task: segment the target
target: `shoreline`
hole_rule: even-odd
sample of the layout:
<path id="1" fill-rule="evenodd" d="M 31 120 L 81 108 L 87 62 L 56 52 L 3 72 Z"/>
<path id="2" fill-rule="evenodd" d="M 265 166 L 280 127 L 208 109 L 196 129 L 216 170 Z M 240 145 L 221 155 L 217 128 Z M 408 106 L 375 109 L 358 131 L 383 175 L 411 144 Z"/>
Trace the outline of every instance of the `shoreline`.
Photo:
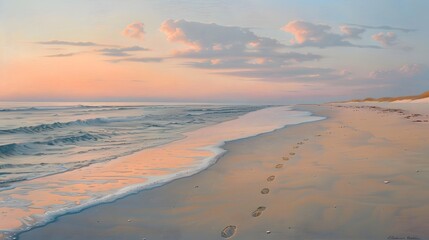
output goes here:
<path id="1" fill-rule="evenodd" d="M 322 144 L 332 143 L 332 132 L 349 130 L 338 123 L 338 114 L 345 111 L 356 114 L 356 111 L 368 111 L 372 118 L 381 115 L 366 109 L 340 109 L 327 105 L 321 107 L 300 105 L 297 109 L 316 108 L 316 112 L 322 110 L 330 113 L 331 117 L 321 122 L 290 126 L 254 137 L 236 140 L 225 144 L 226 152 L 217 163 L 194 175 L 176 180 L 158 188 L 148 190 L 105 204 L 97 205 L 79 213 L 62 216 L 52 223 L 21 234 L 19 239 L 44 239 L 55 236 L 65 239 L 79 239 L 71 233 L 85 230 L 79 238 L 106 239 L 115 239 L 121 236 L 127 239 L 199 239 L 221 239 L 221 230 L 229 234 L 233 231 L 236 239 L 255 239 L 251 237 L 278 239 L 287 236 L 295 238 L 314 239 L 315 235 L 319 239 L 378 239 L 390 236 L 402 236 L 401 227 L 394 228 L 387 226 L 395 220 L 384 219 L 385 223 L 375 221 L 367 211 L 359 214 L 360 204 L 339 199 L 333 203 L 329 196 L 325 196 L 326 192 L 339 193 L 331 188 L 339 184 L 342 190 L 348 195 L 347 183 L 339 180 L 331 173 L 321 174 L 331 168 L 335 168 L 335 164 L 328 165 L 319 162 L 303 163 L 305 159 L 312 159 L 319 154 L 333 154 L 320 150 L 320 139 L 325 139 Z M 383 188 L 396 185 L 396 180 L 388 184 L 370 181 L 359 176 L 363 172 L 355 172 L 351 174 L 371 188 L 371 194 L 359 197 L 376 205 L 375 199 L 379 201 L 387 197 L 383 195 L 372 195 L 378 192 L 383 193 Z M 357 226 L 346 224 L 346 230 L 335 221 L 335 213 L 343 220 L 355 215 L 364 215 L 371 220 L 364 221 L 360 218 L 355 219 Z M 393 113 L 388 113 L 392 124 L 401 124 L 408 128 L 410 121 L 404 120 Z M 294 169 L 312 169 L 319 173 L 304 178 L 296 173 Z M 281 191 L 290 192 L 297 191 L 301 194 L 310 194 L 314 198 L 294 198 Z M 419 231 L 406 233 L 424 239 L 429 235 L 423 228 L 416 228 Z M 429 196 L 427 190 L 423 188 L 413 196 L 418 202 L 422 196 Z M 289 198 L 301 204 L 285 207 L 281 201 Z M 320 220 L 331 220 L 317 223 L 308 219 L 308 214 L 318 216 Z M 423 210 L 423 214 L 413 213 L 422 220 L 429 218 L 429 211 Z M 365 134 L 363 140 L 358 138 L 352 143 L 360 148 L 367 136 Z M 363 226 L 367 227 L 365 235 L 352 235 Z M 287 217 L 276 214 L 273 209 L 289 209 L 285 213 Z M 422 143 L 406 147 L 423 152 Z M 420 163 L 421 173 L 428 170 L 428 161 Z M 427 125 L 411 122 L 412 127 L 418 129 Z M 373 162 L 363 160 L 363 168 L 372 166 Z M 269 182 L 266 178 L 271 177 L 274 170 L 276 174 L 275 181 Z M 369 167 L 371 178 L 375 178 L 378 173 Z M 309 144 L 310 152 L 299 152 Z M 320 177 L 322 185 L 310 181 Z M 288 146 L 290 156 L 284 153 L 284 145 Z M 302 229 L 302 224 L 307 224 L 312 231 Z M 268 187 L 269 194 L 258 193 Z M 374 144 L 386 147 L 378 139 Z M 341 171 L 353 171 L 341 165 Z M 255 159 L 250 153 L 260 156 L 262 160 Z M 362 158 L 361 153 L 355 152 L 353 156 Z M 281 174 L 282 170 L 290 172 L 285 176 Z M 224 183 L 220 185 L 212 182 L 217 180 Z M 427 186 L 427 177 L 423 181 L 423 186 Z M 371 156 L 378 152 L 366 152 Z M 247 178 L 259 176 L 259 180 Z M 177 220 L 185 218 L 185 224 Z M 225 182 L 224 177 L 234 181 Z M 359 186 L 357 190 L 367 193 Z M 345 205 L 351 208 L 348 214 Z M 301 219 L 293 223 L 290 219 Z M 393 150 L 387 147 L 389 155 Z M 236 190 L 244 196 L 237 196 Z M 391 210 L 385 210 L 388 217 Z M 392 231 L 387 236 L 386 229 Z M 263 218 L 259 223 L 254 220 Z M 289 158 L 286 162 L 280 158 Z M 234 230 L 227 226 L 236 226 Z M 336 159 L 336 164 L 343 164 Z M 349 135 L 356 132 L 350 130 Z M 343 151 L 348 149 L 337 147 Z M 374 223 L 379 229 L 373 228 Z M 377 123 L 383 123 L 378 118 Z M 315 132 L 320 131 L 320 137 Z M 242 200 L 255 203 L 250 204 Z M 400 191 L 409 191 L 405 188 Z M 257 200 L 261 202 L 258 207 Z M 115 228 L 110 230 L 107 226 Z M 252 159 L 247 162 L 247 157 Z M 360 127 L 372 127 L 364 125 Z M 425 221 L 417 221 L 421 224 Z"/>
<path id="2" fill-rule="evenodd" d="M 234 127 L 234 124 L 244 124 L 238 120 L 247 118 L 256 119 L 252 117 L 260 118 L 262 119 L 249 125 L 256 127 L 256 130 L 247 130 L 244 136 L 238 138 L 246 138 L 254 136 L 253 131 L 258 135 L 278 129 L 290 124 L 296 124 L 295 122 L 319 120 L 314 116 L 307 116 L 312 113 L 301 111 L 293 111 L 290 106 L 284 106 L 267 108 L 243 115 L 236 119 L 226 121 L 222 123 L 195 130 L 187 133 L 183 139 L 138 153 L 133 156 L 129 164 L 141 158 L 156 156 L 159 158 L 159 154 L 152 154 L 151 152 L 164 154 L 159 151 L 176 153 L 175 151 L 167 150 L 171 148 L 183 151 L 185 147 L 189 153 L 175 159 L 182 164 L 189 162 L 189 157 L 202 160 L 195 166 L 190 165 L 184 170 L 164 176 L 163 179 L 154 178 L 146 181 L 143 186 L 142 183 L 130 184 L 109 195 L 97 198 L 96 202 L 92 201 L 87 203 L 78 203 L 76 208 L 61 209 L 48 214 L 49 218 L 44 217 L 43 221 L 39 221 L 32 225 L 31 229 L 48 224 L 59 217 L 73 213 L 80 212 L 84 210 L 107 202 L 108 203 L 120 198 L 146 190 L 162 186 L 172 181 L 185 177 L 191 176 L 205 169 L 216 162 L 219 157 L 225 152 L 221 147 L 226 139 L 228 142 L 230 138 L 235 139 L 238 133 L 226 134 L 220 134 L 222 142 L 215 141 L 217 145 L 212 145 L 213 141 L 206 139 L 200 143 L 191 140 L 200 134 L 210 135 L 211 128 L 215 131 L 221 126 L 231 126 L 226 129 Z M 269 115 L 271 114 L 273 119 L 266 126 L 260 124 L 267 121 L 263 120 L 258 112 L 263 112 Z M 29 230 L 21 227 L 22 230 L 16 231 L 4 231 L 6 238 L 12 238 L 15 233 L 19 234 Z M 124 160 L 120 161 L 110 162 L 108 164 L 116 165 L 120 164 L 123 169 Z M 78 169 L 75 172 L 81 172 L 93 168 L 97 168 L 97 164 L 88 168 Z M 61 180 L 62 175 L 53 175 L 52 178 L 59 178 Z M 281 112 L 286 111 L 286 119 Z M 298 114 L 297 116 L 289 117 L 290 114 Z M 240 127 L 233 131 L 242 131 Z M 42 181 L 47 179 L 36 179 L 36 181 Z M 109 168 L 114 171 L 119 169 L 117 168 Z M 183 142 L 190 142 L 183 146 Z M 74 172 L 67 172 L 68 176 Z M 204 146 L 202 149 L 198 146 Z M 98 171 L 93 173 L 99 174 Z M 190 151 L 193 151 L 192 156 Z M 176 147 L 172 146 L 179 145 Z"/>
<path id="3" fill-rule="evenodd" d="M 52 223 L 55 223 L 58 219 L 68 215 L 75 215 L 87 210 L 88 209 L 104 205 L 114 204 L 116 202 L 129 197 L 140 194 L 144 192 L 149 191 L 163 187 L 174 183 L 175 181 L 183 179 L 191 178 L 199 174 L 201 174 L 206 170 L 214 165 L 226 154 L 227 154 L 227 150 L 224 149 L 226 145 L 232 144 L 236 142 L 244 141 L 253 138 L 255 138 L 274 133 L 274 132 L 283 130 L 288 127 L 293 126 L 297 126 L 314 122 L 322 121 L 326 119 L 326 116 L 324 119 L 307 122 L 298 123 L 298 124 L 287 125 L 281 128 L 272 130 L 268 132 L 263 132 L 256 135 L 245 137 L 224 142 L 224 143 L 214 147 L 207 148 L 208 150 L 215 151 L 215 149 L 222 150 L 219 154 L 212 157 L 209 165 L 202 169 L 190 175 L 183 176 L 166 182 L 154 184 L 153 186 L 149 186 L 129 193 L 120 197 L 94 204 L 78 210 L 76 211 L 71 211 L 61 215 L 55 216 L 52 220 L 37 226 L 33 227 L 29 230 L 19 231 L 10 236 L 18 236 L 36 229 L 42 228 Z M 293 107 L 291 110 L 302 111 Z M 309 116 L 322 117 L 313 114 Z"/>

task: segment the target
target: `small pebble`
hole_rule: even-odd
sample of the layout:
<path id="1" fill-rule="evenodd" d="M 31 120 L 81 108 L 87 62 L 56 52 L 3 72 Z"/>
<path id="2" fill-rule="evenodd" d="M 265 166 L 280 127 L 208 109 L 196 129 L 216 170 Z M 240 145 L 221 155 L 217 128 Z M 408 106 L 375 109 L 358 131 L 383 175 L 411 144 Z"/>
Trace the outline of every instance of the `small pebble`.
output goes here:
<path id="1" fill-rule="evenodd" d="M 272 232 L 270 231 L 266 231 L 266 234 L 270 234 Z"/>
<path id="2" fill-rule="evenodd" d="M 390 182 L 391 181 L 386 181 L 388 180 L 384 181 L 384 184 L 389 184 Z"/>
<path id="3" fill-rule="evenodd" d="M 129 220 L 128 218 L 127 222 L 131 222 L 130 218 Z"/>

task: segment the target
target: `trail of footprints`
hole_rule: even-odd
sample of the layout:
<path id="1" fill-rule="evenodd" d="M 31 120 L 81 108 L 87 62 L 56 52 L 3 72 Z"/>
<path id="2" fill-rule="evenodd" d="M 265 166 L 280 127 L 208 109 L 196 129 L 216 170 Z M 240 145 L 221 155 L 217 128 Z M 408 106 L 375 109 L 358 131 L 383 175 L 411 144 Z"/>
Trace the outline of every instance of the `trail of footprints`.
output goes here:
<path id="1" fill-rule="evenodd" d="M 231 225 L 226 227 L 222 230 L 221 235 L 224 238 L 229 238 L 233 237 L 237 230 L 237 226 Z M 264 206 L 260 206 L 250 214 L 253 217 L 257 217 L 262 216 L 263 212 L 268 208 Z M 284 161 L 289 161 L 291 157 L 295 156 L 295 152 L 289 152 L 289 157 L 287 156 L 283 156 L 282 159 Z M 294 149 L 298 149 L 301 145 L 310 140 L 307 138 L 302 141 L 297 143 L 293 148 Z M 259 193 L 264 195 L 269 194 L 270 190 L 269 188 L 263 188 Z M 276 177 L 275 178 L 275 175 L 268 176 L 266 180 L 269 183 L 274 181 Z M 284 164 L 280 163 L 275 165 L 275 169 L 279 169 L 283 168 Z M 271 233 L 271 231 L 266 231 L 267 235 Z M 318 134 L 317 137 L 321 137 L 321 134 Z"/>
<path id="2" fill-rule="evenodd" d="M 403 110 L 399 109 L 384 109 L 379 107 L 371 106 L 360 106 L 356 107 L 340 106 L 335 106 L 338 107 L 355 108 L 357 112 L 361 108 L 367 108 L 381 112 L 381 113 L 386 112 L 396 112 L 400 114 L 405 116 L 404 118 L 408 119 L 419 118 L 423 118 L 424 116 L 420 114 L 410 114 Z M 221 235 L 224 238 L 229 238 L 233 237 L 236 232 L 238 227 L 233 225 L 231 225 L 226 227 L 222 230 Z M 250 214 L 253 217 L 260 217 L 267 208 L 266 206 L 260 206 Z M 291 148 L 295 149 L 299 149 L 301 145 L 310 140 L 307 138 L 302 141 L 297 143 L 296 145 Z M 294 155 L 295 157 L 295 152 L 289 152 L 289 156 L 283 156 L 282 159 L 284 161 L 289 161 Z M 259 193 L 264 195 L 269 194 L 270 190 L 269 188 L 263 188 Z M 426 115 L 426 119 L 414 119 L 413 122 L 429 122 L 428 115 Z M 275 175 L 270 176 L 265 180 L 269 183 L 275 181 Z M 274 166 L 275 169 L 279 169 L 283 168 L 284 164 L 280 163 Z M 323 134 L 318 134 L 314 137 L 321 137 Z M 266 233 L 269 234 L 272 232 L 267 230 Z M 326 134 L 332 134 L 330 131 Z M 344 129 L 344 126 L 340 127 Z"/>
<path id="3" fill-rule="evenodd" d="M 259 207 L 254 211 L 253 211 L 251 215 L 254 217 L 257 217 L 261 215 L 266 208 L 265 206 L 261 206 Z"/>

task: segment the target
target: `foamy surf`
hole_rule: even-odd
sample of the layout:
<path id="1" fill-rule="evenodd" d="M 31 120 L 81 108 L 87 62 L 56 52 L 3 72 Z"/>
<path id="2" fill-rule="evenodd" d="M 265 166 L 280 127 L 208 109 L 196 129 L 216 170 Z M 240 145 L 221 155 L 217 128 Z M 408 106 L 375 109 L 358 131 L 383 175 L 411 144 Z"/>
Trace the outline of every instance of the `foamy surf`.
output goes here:
<path id="1" fill-rule="evenodd" d="M 210 125 L 233 119 L 243 114 L 263 108 L 263 106 L 238 106 L 204 105 L 138 105 L 130 103 L 114 104 L 110 106 L 102 103 L 93 103 L 93 105 L 72 105 L 65 103 L 50 103 L 54 106 L 26 103 L 7 104 L 1 103 L 2 107 L 0 113 L 0 191 L 5 188 L 9 188 L 19 182 L 72 170 L 90 165 L 95 163 L 104 162 L 139 151 L 180 139 L 183 133 Z"/>
<path id="2" fill-rule="evenodd" d="M 5 236 L 11 237 L 16 232 L 28 230 L 36 226 L 43 225 L 59 216 L 86 208 L 100 203 L 112 201 L 135 192 L 160 186 L 175 179 L 192 175 L 205 169 L 215 162 L 225 151 L 221 148 L 225 142 L 249 137 L 279 129 L 285 126 L 320 120 L 322 117 L 313 116 L 308 112 L 294 111 L 289 107 L 272 107 L 248 113 L 232 120 L 201 128 L 183 134 L 184 138 L 164 145 L 151 148 L 108 162 L 93 164 L 89 166 L 64 173 L 31 180 L 21 183 L 14 188 L 0 192 L 1 207 L 0 211 L 2 215 L 0 226 Z"/>

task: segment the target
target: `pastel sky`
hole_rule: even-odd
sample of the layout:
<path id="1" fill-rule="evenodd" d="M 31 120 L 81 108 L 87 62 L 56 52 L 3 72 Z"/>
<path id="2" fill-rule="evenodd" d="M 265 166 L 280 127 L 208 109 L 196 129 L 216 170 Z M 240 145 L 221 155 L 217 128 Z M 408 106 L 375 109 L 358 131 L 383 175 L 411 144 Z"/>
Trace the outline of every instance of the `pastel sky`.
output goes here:
<path id="1" fill-rule="evenodd" d="M 263 0 L 89 0 L 0 0 L 0 101 L 166 101 L 199 102 L 275 103 L 318 102 L 367 97 L 411 95 L 429 90 L 429 13 L 429 0 Z"/>

